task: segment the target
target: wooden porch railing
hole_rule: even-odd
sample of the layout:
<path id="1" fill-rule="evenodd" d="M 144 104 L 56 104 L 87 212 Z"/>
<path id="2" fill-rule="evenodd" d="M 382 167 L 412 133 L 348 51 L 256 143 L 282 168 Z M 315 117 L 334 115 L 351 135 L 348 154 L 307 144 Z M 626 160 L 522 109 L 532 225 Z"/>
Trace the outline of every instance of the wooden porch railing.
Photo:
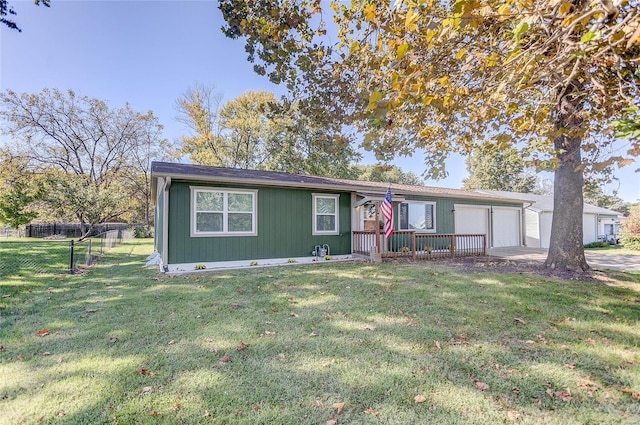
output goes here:
<path id="1" fill-rule="evenodd" d="M 486 256 L 486 234 L 424 234 L 413 231 L 395 231 L 389 240 L 380 233 L 380 249 L 382 258 L 409 257 L 416 259 L 430 259 L 472 256 Z M 368 255 L 375 249 L 375 241 L 376 235 L 375 231 L 353 231 L 353 254 Z"/>

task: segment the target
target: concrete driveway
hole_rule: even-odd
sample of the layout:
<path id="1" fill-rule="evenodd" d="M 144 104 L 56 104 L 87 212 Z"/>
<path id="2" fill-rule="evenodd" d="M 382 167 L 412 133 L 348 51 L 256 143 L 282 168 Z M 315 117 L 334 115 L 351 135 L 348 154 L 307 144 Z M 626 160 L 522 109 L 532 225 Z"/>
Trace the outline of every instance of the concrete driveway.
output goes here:
<path id="1" fill-rule="evenodd" d="M 635 272 L 640 272 L 640 255 L 619 254 L 614 251 L 592 251 L 586 250 L 585 254 L 588 264 L 595 269 L 611 269 Z M 520 260 L 537 261 L 544 262 L 547 255 L 547 249 L 542 248 L 520 247 L 503 247 L 499 248 L 492 248 L 488 250 L 488 255 L 507 259 Z"/>

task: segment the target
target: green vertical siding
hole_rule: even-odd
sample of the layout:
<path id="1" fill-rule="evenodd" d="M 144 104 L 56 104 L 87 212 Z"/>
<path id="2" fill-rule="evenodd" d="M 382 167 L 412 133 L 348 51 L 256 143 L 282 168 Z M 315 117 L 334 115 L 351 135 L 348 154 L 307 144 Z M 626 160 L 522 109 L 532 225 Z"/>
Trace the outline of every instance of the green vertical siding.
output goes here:
<path id="1" fill-rule="evenodd" d="M 351 202 L 350 193 L 330 192 L 340 194 L 339 211 L 339 236 L 312 236 L 313 215 L 312 210 L 312 194 L 321 191 L 263 187 L 234 186 L 178 181 L 174 181 L 170 187 L 169 206 L 169 241 L 168 264 L 200 262 L 209 262 L 309 256 L 315 245 L 329 244 L 333 255 L 349 254 L 351 250 Z M 197 186 L 225 188 L 257 189 L 257 236 L 190 237 L 190 186 Z"/>

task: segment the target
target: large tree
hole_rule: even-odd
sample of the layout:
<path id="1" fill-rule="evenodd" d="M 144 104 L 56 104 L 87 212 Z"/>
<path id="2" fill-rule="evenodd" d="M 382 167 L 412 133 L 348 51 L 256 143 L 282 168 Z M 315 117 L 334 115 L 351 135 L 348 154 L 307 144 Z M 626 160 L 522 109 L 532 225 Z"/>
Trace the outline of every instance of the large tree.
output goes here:
<path id="1" fill-rule="evenodd" d="M 535 174 L 527 168 L 525 162 L 517 149 L 511 148 L 500 150 L 493 146 L 479 146 L 474 148 L 466 161 L 466 165 L 469 176 L 463 180 L 463 189 L 470 190 L 481 189 L 507 191 L 525 193 L 533 192 L 536 188 L 538 180 Z"/>
<path id="2" fill-rule="evenodd" d="M 60 215 L 73 214 L 81 224 L 87 225 L 87 235 L 95 224 L 118 219 L 132 208 L 131 198 L 134 194 L 124 176 L 139 173 L 140 165 L 135 160 L 149 152 L 149 144 L 159 144 L 160 127 L 152 111 L 145 114 L 134 111 L 128 104 L 123 107 L 112 109 L 103 101 L 85 96 L 78 96 L 72 91 L 64 92 L 46 89 L 37 94 L 19 94 L 9 90 L 0 94 L 0 115 L 4 120 L 3 132 L 11 137 L 13 143 L 5 148 L 11 158 L 20 158 L 26 165 L 26 171 L 44 176 L 46 195 L 43 199 Z"/>
<path id="3" fill-rule="evenodd" d="M 234 99 L 224 102 L 213 86 L 195 85 L 182 94 L 176 101 L 177 119 L 188 127 L 190 133 L 181 137 L 182 150 L 194 163 L 235 168 L 247 168 L 338 177 L 353 177 L 353 171 L 350 167 L 352 161 L 359 159 L 359 154 L 352 148 L 351 139 L 343 134 L 340 125 L 328 122 L 316 122 L 304 114 L 294 105 L 283 107 L 271 92 L 259 91 L 249 91 Z"/>
<path id="4" fill-rule="evenodd" d="M 537 0 L 525 1 L 460 0 L 448 2 L 398 0 L 394 2 L 363 1 L 346 4 L 335 1 L 329 5 L 318 0 L 244 2 L 239 0 L 220 0 L 220 6 L 227 24 L 223 31 L 231 38 L 245 37 L 248 55 L 258 73 L 267 74 L 273 82 L 286 84 L 292 96 L 300 98 L 308 114 L 315 111 L 317 119 L 330 119 L 352 124 L 365 134 L 364 145 L 385 160 L 396 154 L 411 154 L 417 147 L 426 150 L 427 171 L 436 177 L 444 172 L 444 160 L 451 151 L 467 154 L 478 141 L 494 143 L 499 149 L 515 147 L 538 166 L 555 169 L 554 213 L 549 251 L 546 266 L 588 270 L 582 245 L 583 171 L 592 165 L 583 159 L 582 151 L 593 152 L 605 147 L 612 139 L 595 137 L 605 131 L 611 119 L 623 115 L 625 109 L 637 96 L 640 17 L 636 1 Z M 337 32 L 327 37 L 326 19 L 333 19 Z M 633 141 L 626 154 L 640 154 L 640 145 Z M 626 158 L 614 156 L 608 163 Z"/>

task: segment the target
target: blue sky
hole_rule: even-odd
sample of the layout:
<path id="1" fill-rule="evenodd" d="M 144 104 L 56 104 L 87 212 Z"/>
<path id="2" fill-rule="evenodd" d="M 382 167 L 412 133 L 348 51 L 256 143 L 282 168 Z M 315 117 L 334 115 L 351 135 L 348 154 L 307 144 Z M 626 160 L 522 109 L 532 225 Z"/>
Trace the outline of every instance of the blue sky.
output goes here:
<path id="1" fill-rule="evenodd" d="M 253 72 L 251 64 L 247 62 L 242 41 L 226 39 L 220 30 L 223 20 L 216 1 L 205 0 L 197 1 L 96 1 L 92 0 L 74 1 L 52 0 L 51 8 L 33 6 L 33 0 L 9 0 L 16 12 L 15 20 L 22 29 L 21 34 L 2 26 L 0 30 L 0 89 L 31 93 L 39 92 L 44 88 L 73 89 L 76 93 L 105 100 L 112 107 L 119 107 L 128 101 L 134 109 L 144 113 L 151 109 L 165 127 L 164 137 L 176 141 L 186 130 L 175 119 L 174 101 L 178 96 L 195 83 L 214 84 L 228 101 L 248 90 L 269 90 L 281 95 L 284 90 Z M 627 201 L 637 201 L 640 197 L 640 174 L 632 172 L 640 163 L 633 164 L 617 173 L 621 182 L 618 194 Z M 458 188 L 466 174 L 463 159 L 456 157 L 446 163 L 451 177 L 438 181 L 427 181 L 428 185 Z M 394 162 L 406 170 L 421 174 L 424 170 L 423 160 L 419 154 L 411 158 L 399 158 Z M 365 155 L 364 163 L 374 163 L 372 155 Z"/>

